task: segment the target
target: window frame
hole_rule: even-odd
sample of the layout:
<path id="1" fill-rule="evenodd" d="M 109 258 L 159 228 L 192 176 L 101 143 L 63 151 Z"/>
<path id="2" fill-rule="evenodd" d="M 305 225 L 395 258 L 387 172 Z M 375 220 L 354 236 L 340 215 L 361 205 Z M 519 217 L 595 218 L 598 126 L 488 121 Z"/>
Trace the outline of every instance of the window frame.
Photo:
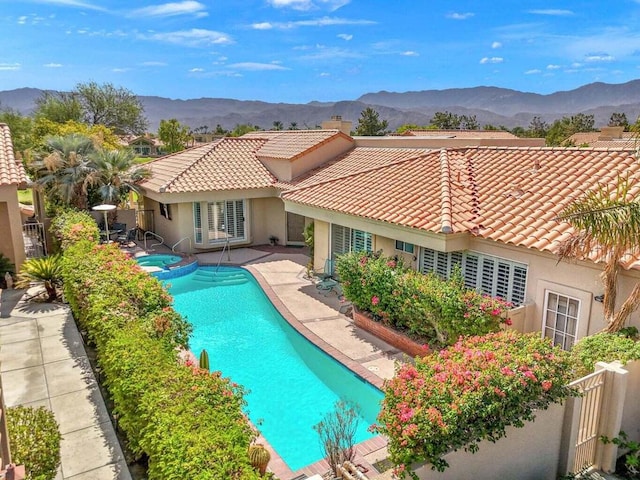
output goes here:
<path id="1" fill-rule="evenodd" d="M 542 338 L 550 338 L 554 345 L 558 345 L 565 350 L 569 350 L 579 339 L 580 316 L 582 305 L 582 299 L 550 289 L 545 289 L 542 324 Z M 550 297 L 553 295 L 557 297 L 555 310 L 551 311 L 549 306 L 550 302 Z M 558 328 L 558 316 L 562 314 L 565 318 L 564 329 Z M 561 304 L 560 299 L 562 298 L 566 299 L 566 312 L 558 310 Z M 553 320 L 555 325 L 551 326 L 548 323 L 549 317 L 549 312 L 555 315 Z M 573 333 L 569 333 L 569 320 L 574 319 Z M 575 312 L 571 313 L 571 302 L 577 304 Z M 546 335 L 548 330 L 553 334 L 550 336 Z M 561 342 L 557 341 L 558 334 L 561 338 Z M 566 340 L 570 338 L 570 345 Z"/>

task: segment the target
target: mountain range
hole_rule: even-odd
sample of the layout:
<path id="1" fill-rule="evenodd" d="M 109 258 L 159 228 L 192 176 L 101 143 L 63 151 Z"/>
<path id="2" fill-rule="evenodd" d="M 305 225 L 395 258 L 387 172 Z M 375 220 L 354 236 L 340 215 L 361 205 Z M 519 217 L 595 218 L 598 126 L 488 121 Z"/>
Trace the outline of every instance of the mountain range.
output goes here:
<path id="1" fill-rule="evenodd" d="M 212 130 L 218 125 L 230 130 L 239 124 L 251 124 L 266 129 L 272 128 L 275 122 L 281 122 L 285 129 L 294 124 L 300 129 L 314 128 L 337 114 L 354 123 L 354 129 L 363 109 L 371 107 L 378 111 L 380 120 L 387 120 L 391 131 L 404 124 L 428 125 L 436 112 L 448 111 L 460 115 L 475 116 L 481 126 L 487 124 L 512 128 L 517 126 L 528 127 L 533 117 L 537 116 L 549 123 L 564 116 L 570 116 L 579 113 L 594 115 L 596 127 L 605 126 L 613 112 L 625 113 L 629 122 L 634 123 L 640 114 L 640 79 L 621 84 L 591 83 L 573 90 L 544 94 L 531 93 L 496 87 L 481 86 L 477 87 L 403 92 L 386 92 L 367 93 L 356 99 L 333 102 L 312 102 L 304 104 L 275 103 L 217 98 L 204 98 L 184 100 L 153 96 L 139 96 L 149 123 L 149 131 L 156 132 L 161 120 L 175 118 L 193 129 L 204 126 Z M 0 109 L 10 108 L 26 115 L 33 112 L 36 101 L 45 91 L 34 88 L 21 88 L 13 90 L 0 91 Z"/>

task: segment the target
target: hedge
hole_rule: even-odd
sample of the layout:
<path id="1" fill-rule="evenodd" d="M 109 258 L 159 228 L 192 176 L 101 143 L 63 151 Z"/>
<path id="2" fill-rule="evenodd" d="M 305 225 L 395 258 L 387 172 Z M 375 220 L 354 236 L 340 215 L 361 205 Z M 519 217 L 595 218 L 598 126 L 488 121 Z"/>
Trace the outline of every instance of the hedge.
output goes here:
<path id="1" fill-rule="evenodd" d="M 64 247 L 63 262 L 64 293 L 77 322 L 95 345 L 98 365 L 102 369 L 105 384 L 114 402 L 114 410 L 132 452 L 139 457 L 147 455 L 149 465 L 148 478 L 236 479 L 249 480 L 261 478 L 248 461 L 248 446 L 256 435 L 242 411 L 245 404 L 242 388 L 216 372 L 210 373 L 178 360 L 178 350 L 187 346 L 191 326 L 171 306 L 172 299 L 157 279 L 151 277 L 114 245 L 98 245 L 93 230 L 88 222 L 89 215 L 74 212 L 64 214 L 56 220 L 56 233 Z"/>

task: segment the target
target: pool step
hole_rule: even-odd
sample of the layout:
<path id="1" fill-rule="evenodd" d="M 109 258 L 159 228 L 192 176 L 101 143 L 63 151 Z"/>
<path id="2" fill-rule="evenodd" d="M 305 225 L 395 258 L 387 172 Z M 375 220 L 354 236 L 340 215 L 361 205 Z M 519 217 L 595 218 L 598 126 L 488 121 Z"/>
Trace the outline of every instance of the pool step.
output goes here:
<path id="1" fill-rule="evenodd" d="M 219 272 L 198 270 L 193 276 L 193 280 L 199 282 L 212 284 L 216 286 L 233 285 L 240 285 L 248 282 L 248 279 L 244 273 L 240 272 L 219 271 Z"/>

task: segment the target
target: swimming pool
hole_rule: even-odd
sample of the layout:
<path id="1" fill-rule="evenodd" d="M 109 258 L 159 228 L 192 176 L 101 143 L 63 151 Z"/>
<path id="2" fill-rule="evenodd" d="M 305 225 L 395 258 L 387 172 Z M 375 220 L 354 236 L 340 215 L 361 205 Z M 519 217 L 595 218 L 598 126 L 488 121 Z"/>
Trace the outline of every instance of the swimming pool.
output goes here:
<path id="1" fill-rule="evenodd" d="M 181 261 L 182 257 L 178 255 L 164 254 L 152 254 L 136 257 L 136 260 L 139 265 L 146 267 L 156 267 L 163 268 Z"/>
<path id="2" fill-rule="evenodd" d="M 361 416 L 356 437 L 357 443 L 373 436 L 366 430 L 375 420 L 379 410 L 382 393 L 316 347 L 294 330 L 273 306 L 257 283 L 248 272 L 240 268 L 220 267 L 217 273 L 215 267 L 199 267 L 195 272 L 171 280 L 169 290 L 173 296 L 175 308 L 193 324 L 194 330 L 190 343 L 192 351 L 198 356 L 203 348 L 208 352 L 212 370 L 219 370 L 247 388 L 248 415 L 264 436 L 287 464 L 294 471 L 321 459 L 323 455 L 317 434 L 312 427 L 319 422 L 326 413 L 333 411 L 335 402 L 340 399 L 352 401 L 358 404 Z"/>

